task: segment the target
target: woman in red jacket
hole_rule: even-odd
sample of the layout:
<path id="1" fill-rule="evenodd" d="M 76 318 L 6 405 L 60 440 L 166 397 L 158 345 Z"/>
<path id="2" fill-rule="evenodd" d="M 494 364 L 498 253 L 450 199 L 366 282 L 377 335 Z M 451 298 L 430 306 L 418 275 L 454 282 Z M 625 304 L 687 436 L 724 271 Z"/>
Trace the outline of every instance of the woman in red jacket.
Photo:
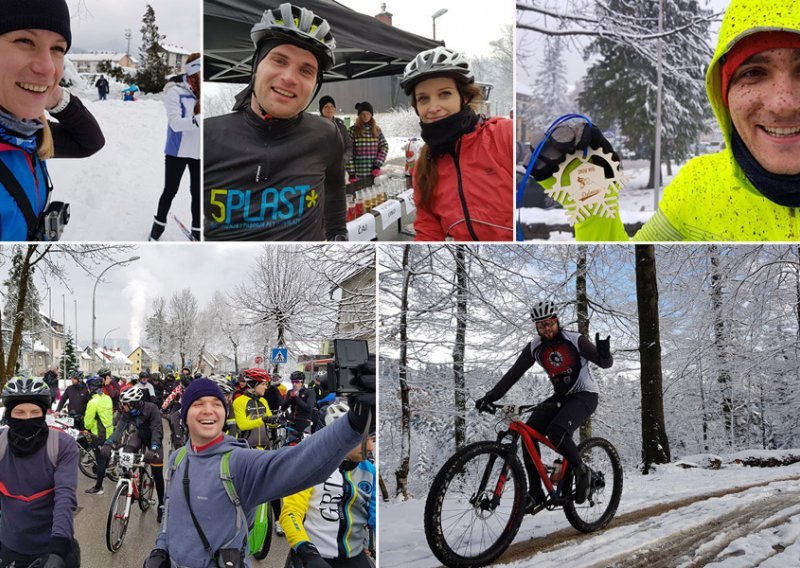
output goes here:
<path id="1" fill-rule="evenodd" d="M 406 67 L 401 83 L 420 119 L 421 135 L 426 144 L 422 149 L 414 171 L 414 198 L 417 208 L 417 217 L 414 224 L 416 240 L 431 241 L 453 240 L 460 241 L 511 241 L 513 237 L 513 127 L 511 119 L 479 116 L 474 109 L 482 99 L 468 61 L 459 53 L 444 47 L 439 47 L 419 53 Z"/>

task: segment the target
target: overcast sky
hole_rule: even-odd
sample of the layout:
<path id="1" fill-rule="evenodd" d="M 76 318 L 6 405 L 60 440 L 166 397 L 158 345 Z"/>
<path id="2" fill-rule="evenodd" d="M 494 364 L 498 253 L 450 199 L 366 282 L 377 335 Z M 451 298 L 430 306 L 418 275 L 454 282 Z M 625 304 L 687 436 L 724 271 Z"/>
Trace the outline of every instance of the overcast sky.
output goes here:
<path id="1" fill-rule="evenodd" d="M 190 51 L 201 51 L 202 41 L 200 32 L 202 7 L 199 0 L 67 0 L 70 10 L 73 41 L 71 52 L 100 51 L 126 52 L 125 28 L 131 29 L 131 55 L 138 56 L 142 35 L 140 31 L 147 4 L 153 7 L 159 33 L 166 36 L 164 42 L 182 47 Z"/>
<path id="2" fill-rule="evenodd" d="M 474 0 L 388 0 L 384 2 L 377 0 L 339 0 L 340 3 L 354 10 L 373 16 L 381 12 L 381 4 L 386 3 L 386 10 L 393 15 L 393 25 L 404 30 L 432 39 L 432 14 L 441 9 L 448 9 L 447 13 L 436 19 L 436 39 L 445 41 L 447 46 L 472 55 L 487 55 L 492 51 L 488 43 L 502 37 L 503 26 L 514 24 L 515 8 L 513 3 L 507 0 L 489 2 Z"/>
<path id="3" fill-rule="evenodd" d="M 201 309 L 206 306 L 215 290 L 232 292 L 238 284 L 246 280 L 250 271 L 264 244 L 170 244 L 158 244 L 142 244 L 129 253 L 117 255 L 121 261 L 135 255 L 142 258 L 125 266 L 116 266 L 107 272 L 97 287 L 96 300 L 96 341 L 101 344 L 104 335 L 114 328 L 120 328 L 108 334 L 107 346 L 118 346 L 128 355 L 134 346 L 129 345 L 138 337 L 144 342 L 144 320 L 150 315 L 152 299 L 160 295 L 168 299 L 172 293 L 188 287 L 198 300 Z M 75 331 L 75 300 L 77 300 L 78 317 L 77 324 L 80 346 L 84 347 L 91 342 L 91 315 L 92 291 L 97 278 L 86 275 L 85 271 L 67 265 L 71 292 L 51 278 L 53 320 L 63 321 L 62 293 L 66 301 L 66 327 Z M 47 291 L 41 275 L 37 270 L 35 281 L 42 297 L 42 312 L 48 313 Z M 7 260 L 0 268 L 0 279 L 5 280 L 10 264 Z M 111 263 L 100 264 L 96 276 Z"/>

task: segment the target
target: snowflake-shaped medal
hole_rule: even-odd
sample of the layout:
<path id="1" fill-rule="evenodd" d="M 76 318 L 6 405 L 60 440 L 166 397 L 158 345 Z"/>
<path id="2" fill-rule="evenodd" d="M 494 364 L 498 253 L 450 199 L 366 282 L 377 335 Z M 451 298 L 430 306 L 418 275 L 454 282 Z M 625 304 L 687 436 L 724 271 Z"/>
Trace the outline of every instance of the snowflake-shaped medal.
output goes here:
<path id="1" fill-rule="evenodd" d="M 567 155 L 555 174 L 555 182 L 551 188 L 545 190 L 548 195 L 565 206 L 568 220 L 571 225 L 583 221 L 591 215 L 600 215 L 610 218 L 614 218 L 619 191 L 630 178 L 622 172 L 619 162 L 613 159 L 611 153 L 606 153 L 601 149 L 590 148 L 584 157 L 583 150 Z M 606 178 L 604 168 L 595 162 L 606 162 L 614 173 L 611 178 Z M 567 174 L 567 170 L 576 160 L 580 163 Z"/>

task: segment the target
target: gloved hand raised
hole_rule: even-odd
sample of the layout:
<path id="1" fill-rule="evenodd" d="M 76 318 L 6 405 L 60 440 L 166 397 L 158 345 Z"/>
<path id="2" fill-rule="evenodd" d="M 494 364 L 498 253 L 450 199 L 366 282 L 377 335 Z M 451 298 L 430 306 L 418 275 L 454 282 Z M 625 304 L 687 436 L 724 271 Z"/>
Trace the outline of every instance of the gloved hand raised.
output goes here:
<path id="1" fill-rule="evenodd" d="M 610 335 L 604 340 L 600 339 L 599 333 L 596 333 L 596 341 L 595 341 L 598 354 L 602 358 L 606 358 L 610 357 Z"/>
<path id="2" fill-rule="evenodd" d="M 620 161 L 619 157 L 600 129 L 594 125 L 590 127 L 583 120 L 575 123 L 565 123 L 558 126 L 544 145 L 532 170 L 533 177 L 540 182 L 549 178 L 556 173 L 560 164 L 564 161 L 567 155 L 588 148 L 601 149 L 605 152 L 611 154 L 614 160 Z"/>

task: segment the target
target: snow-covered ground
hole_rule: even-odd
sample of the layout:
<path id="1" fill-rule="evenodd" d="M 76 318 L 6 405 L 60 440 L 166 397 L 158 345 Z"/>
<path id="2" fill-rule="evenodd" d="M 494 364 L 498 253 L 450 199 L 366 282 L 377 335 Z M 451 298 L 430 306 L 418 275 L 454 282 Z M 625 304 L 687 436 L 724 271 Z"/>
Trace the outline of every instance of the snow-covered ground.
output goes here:
<path id="1" fill-rule="evenodd" d="M 167 127 L 166 111 L 159 95 L 144 95 L 135 102 L 122 102 L 115 83 L 107 101 L 98 101 L 95 89 L 76 93 L 96 118 L 106 139 L 105 147 L 93 156 L 81 159 L 53 159 L 48 161 L 48 169 L 54 185 L 53 199 L 70 203 L 71 219 L 62 236 L 63 241 L 147 241 L 164 183 L 164 150 Z M 160 241 L 189 242 L 171 217 L 174 213 L 188 228 L 191 224 L 188 169 L 184 174 L 179 191 L 173 202 L 165 232 Z"/>
<path id="2" fill-rule="evenodd" d="M 619 197 L 620 217 L 625 224 L 645 223 L 654 214 L 654 193 L 652 188 L 643 189 L 647 184 L 649 173 L 649 162 L 642 160 L 625 163 L 625 172 L 630 178 L 620 193 Z M 568 221 L 565 208 L 545 209 L 528 207 L 519 209 L 520 220 L 523 224 L 534 225 L 567 225 Z M 555 230 L 550 232 L 549 241 L 575 241 L 574 233 Z M 662 185 L 662 190 L 675 176 L 683 164 L 679 164 L 673 167 L 673 175 L 666 176 Z"/>
<path id="3" fill-rule="evenodd" d="M 787 568 L 800 566 L 800 464 L 782 467 L 758 468 L 729 464 L 718 470 L 686 469 L 670 463 L 647 477 L 634 471 L 626 473 L 622 497 L 616 517 L 607 529 L 593 534 L 582 534 L 571 527 L 561 511 L 545 512 L 525 518 L 518 534 L 508 553 L 494 565 L 501 566 L 571 567 L 656 566 L 714 566 L 720 568 L 768 567 Z M 441 565 L 428 548 L 423 528 L 424 497 L 406 502 L 394 502 L 380 506 L 380 565 L 384 568 L 399 566 L 431 567 Z M 538 539 L 555 538 L 557 532 L 559 543 L 551 545 Z M 756 484 L 760 485 L 742 490 L 734 489 Z M 702 498 L 713 493 L 729 494 Z"/>

